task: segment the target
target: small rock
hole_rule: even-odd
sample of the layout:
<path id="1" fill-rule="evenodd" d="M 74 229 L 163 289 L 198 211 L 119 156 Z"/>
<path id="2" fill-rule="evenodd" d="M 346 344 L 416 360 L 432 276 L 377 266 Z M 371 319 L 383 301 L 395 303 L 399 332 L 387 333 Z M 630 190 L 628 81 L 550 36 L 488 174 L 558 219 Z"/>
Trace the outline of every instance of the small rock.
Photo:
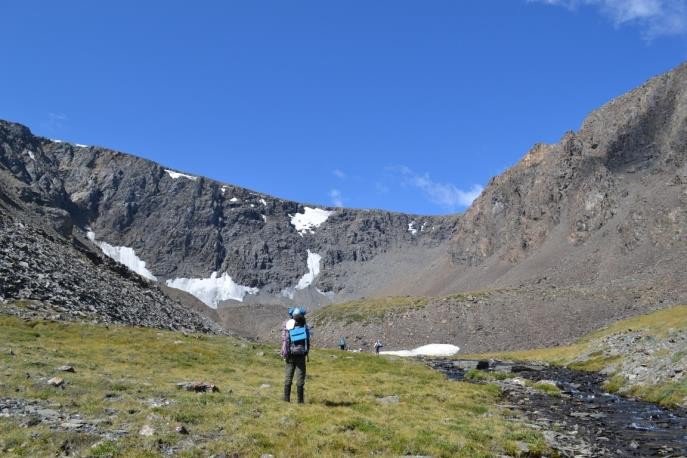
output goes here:
<path id="1" fill-rule="evenodd" d="M 56 387 L 60 387 L 64 385 L 64 379 L 63 379 L 59 377 L 54 377 L 47 381 L 48 384 Z"/>
<path id="2" fill-rule="evenodd" d="M 37 425 L 41 423 L 41 419 L 37 416 L 33 416 L 28 418 L 23 422 L 22 421 L 21 426 L 26 427 L 32 427 Z"/>
<path id="3" fill-rule="evenodd" d="M 266 383 L 263 384 L 259 387 L 262 389 L 272 388 L 271 387 L 271 385 Z"/>
<path id="4" fill-rule="evenodd" d="M 392 404 L 398 404 L 400 401 L 400 397 L 397 395 L 390 395 L 392 396 L 387 396 L 379 398 L 376 399 L 377 402 L 381 404 L 387 405 Z"/>
<path id="5" fill-rule="evenodd" d="M 262 357 L 266 354 L 262 351 L 260 351 L 256 353 L 256 356 L 261 357 Z"/>
<path id="6" fill-rule="evenodd" d="M 177 424 L 175 428 L 175 431 L 180 434 L 184 435 L 188 435 L 189 433 L 189 432 L 186 427 L 182 424 Z"/>
<path id="7" fill-rule="evenodd" d="M 516 447 L 517 447 L 519 452 L 524 455 L 526 456 L 529 452 L 530 450 L 528 444 L 522 441 L 517 441 L 516 443 Z"/>
<path id="8" fill-rule="evenodd" d="M 219 388 L 215 385 L 207 382 L 181 382 L 176 384 L 178 389 L 184 389 L 188 391 L 201 392 L 220 392 Z"/>
<path id="9" fill-rule="evenodd" d="M 639 446 L 638 442 L 637 442 L 633 440 L 633 441 L 630 442 L 629 447 L 636 450 Z"/>
<path id="10" fill-rule="evenodd" d="M 274 458 L 274 455 L 270 454 L 262 454 L 260 458 Z"/>
<path id="11" fill-rule="evenodd" d="M 75 370 L 73 366 L 68 365 L 64 365 L 57 368 L 58 371 L 75 373 Z"/>
<path id="12" fill-rule="evenodd" d="M 154 428 L 149 425 L 145 425 L 139 430 L 139 435 L 143 436 L 148 437 L 152 436 L 155 432 Z"/>
<path id="13" fill-rule="evenodd" d="M 82 428 L 85 424 L 86 423 L 84 420 L 78 419 L 68 419 L 70 420 L 64 422 L 60 424 L 61 427 L 67 429 L 78 429 Z"/>

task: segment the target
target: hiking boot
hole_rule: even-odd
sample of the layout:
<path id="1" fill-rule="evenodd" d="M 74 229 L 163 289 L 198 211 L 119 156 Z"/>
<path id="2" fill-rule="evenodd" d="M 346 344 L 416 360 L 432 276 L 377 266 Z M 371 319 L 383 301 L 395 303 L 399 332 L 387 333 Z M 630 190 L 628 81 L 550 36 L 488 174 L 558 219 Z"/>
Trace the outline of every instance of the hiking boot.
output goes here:
<path id="1" fill-rule="evenodd" d="M 302 386 L 298 386 L 297 389 L 297 393 L 298 401 L 296 401 L 300 404 L 303 404 L 304 402 L 304 387 Z"/>
<path id="2" fill-rule="evenodd" d="M 290 402 L 291 386 L 286 386 L 285 384 L 284 388 L 283 401 L 288 402 Z"/>

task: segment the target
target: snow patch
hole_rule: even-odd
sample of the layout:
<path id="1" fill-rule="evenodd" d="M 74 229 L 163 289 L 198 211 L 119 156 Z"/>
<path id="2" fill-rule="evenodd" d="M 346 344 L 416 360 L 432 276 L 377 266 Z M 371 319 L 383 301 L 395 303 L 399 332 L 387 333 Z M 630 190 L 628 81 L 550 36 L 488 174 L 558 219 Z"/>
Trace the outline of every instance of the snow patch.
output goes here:
<path id="1" fill-rule="evenodd" d="M 429 344 L 410 350 L 388 351 L 380 351 L 380 354 L 405 357 L 420 356 L 433 356 L 444 357 L 451 356 L 457 353 L 461 349 L 457 346 L 449 344 Z"/>
<path id="2" fill-rule="evenodd" d="M 230 202 L 237 202 L 239 199 L 235 197 L 232 197 L 230 200 Z"/>
<path id="3" fill-rule="evenodd" d="M 198 179 L 198 177 L 176 172 L 175 171 L 168 169 L 163 170 L 173 179 L 184 178 L 194 181 Z"/>
<path id="4" fill-rule="evenodd" d="M 225 272 L 222 276 L 218 277 L 217 272 L 213 272 L 209 278 L 182 278 L 170 279 L 166 281 L 167 286 L 186 291 L 194 296 L 210 307 L 216 309 L 220 302 L 228 300 L 234 300 L 242 302 L 246 294 L 257 294 L 260 289 L 241 285 L 234 282 L 231 277 Z"/>
<path id="5" fill-rule="evenodd" d="M 224 194 L 227 190 L 228 188 L 226 186 L 222 186 L 221 189 L 222 194 Z"/>
<path id="6" fill-rule="evenodd" d="M 265 206 L 267 206 L 268 205 L 265 199 L 263 198 L 262 198 L 258 201 L 261 201 L 259 202 Z"/>
<path id="7" fill-rule="evenodd" d="M 418 231 L 416 227 L 415 229 L 415 221 L 410 221 L 412 222 L 408 223 L 408 230 L 412 235 L 416 235 Z"/>
<path id="8" fill-rule="evenodd" d="M 29 150 L 27 150 L 27 153 L 30 158 L 30 159 L 35 160 L 35 156 L 33 152 Z"/>
<path id="9" fill-rule="evenodd" d="M 50 139 L 51 142 L 56 143 L 63 143 L 63 141 L 58 139 Z"/>
<path id="10" fill-rule="evenodd" d="M 321 257 L 318 253 L 313 253 L 309 250 L 307 250 L 308 256 L 307 261 L 308 273 L 304 274 L 302 278 L 299 281 L 295 288 L 301 290 L 299 289 L 304 289 L 311 285 L 316 277 L 320 272 L 320 265 Z"/>
<path id="11" fill-rule="evenodd" d="M 156 277 L 146 268 L 146 262 L 140 259 L 132 248 L 121 246 L 115 246 L 111 245 L 106 242 L 100 242 L 96 241 L 96 237 L 94 231 L 88 230 L 87 235 L 88 239 L 95 243 L 103 252 L 103 253 L 117 262 L 124 265 L 130 270 L 140 275 L 145 278 L 153 281 L 157 281 Z"/>
<path id="12" fill-rule="evenodd" d="M 89 147 L 89 145 L 81 144 L 77 144 L 79 143 L 75 144 L 75 146 L 83 148 L 85 148 Z"/>
<path id="13" fill-rule="evenodd" d="M 314 233 L 313 229 L 323 224 L 334 211 L 329 211 L 322 209 L 308 207 L 304 207 L 304 213 L 297 213 L 294 215 L 289 215 L 291 218 L 291 223 L 302 236 L 307 233 L 312 234 Z"/>
<path id="14" fill-rule="evenodd" d="M 427 225 L 427 222 L 423 222 L 420 229 L 420 232 L 424 232 Z"/>
<path id="15" fill-rule="evenodd" d="M 295 287 L 287 287 L 280 292 L 282 296 L 293 300 L 296 292 L 296 290 L 301 290 L 310 286 L 320 272 L 320 266 L 321 256 L 308 250 L 307 251 L 308 255 L 307 262 L 308 272 L 302 276 L 298 283 Z M 326 293 L 316 290 L 321 294 L 330 297 L 329 295 L 334 293 Z"/>
<path id="16" fill-rule="evenodd" d="M 261 216 L 264 222 L 268 221 L 267 220 L 267 219 L 266 215 L 262 214 Z"/>

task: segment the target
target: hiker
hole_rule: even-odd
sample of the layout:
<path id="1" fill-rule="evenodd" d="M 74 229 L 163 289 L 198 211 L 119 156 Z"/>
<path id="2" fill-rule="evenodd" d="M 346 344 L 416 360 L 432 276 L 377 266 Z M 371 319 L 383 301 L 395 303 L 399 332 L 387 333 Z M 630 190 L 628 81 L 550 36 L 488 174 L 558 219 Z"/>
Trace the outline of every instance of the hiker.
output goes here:
<path id="1" fill-rule="evenodd" d="M 382 342 L 378 339 L 377 339 L 374 344 L 375 353 L 378 355 L 380 351 L 380 350 L 383 346 Z"/>
<path id="2" fill-rule="evenodd" d="M 341 336 L 339 340 L 339 347 L 343 352 L 346 348 L 346 341 L 344 336 Z"/>
<path id="3" fill-rule="evenodd" d="M 298 403 L 304 403 L 304 386 L 306 374 L 306 361 L 310 346 L 310 331 L 305 319 L 306 310 L 303 308 L 289 308 L 289 315 L 291 318 L 285 322 L 282 331 L 282 341 L 281 354 L 286 363 L 285 370 L 284 391 L 283 400 L 290 403 L 291 387 L 295 372 Z"/>

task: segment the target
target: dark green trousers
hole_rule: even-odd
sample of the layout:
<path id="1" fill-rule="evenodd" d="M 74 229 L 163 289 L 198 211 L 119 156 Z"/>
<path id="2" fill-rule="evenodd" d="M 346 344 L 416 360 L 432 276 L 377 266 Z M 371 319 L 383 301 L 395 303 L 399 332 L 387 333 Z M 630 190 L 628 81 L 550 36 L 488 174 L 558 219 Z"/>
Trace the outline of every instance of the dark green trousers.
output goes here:
<path id="1" fill-rule="evenodd" d="M 289 401 L 290 399 L 291 386 L 293 381 L 294 374 L 295 372 L 298 398 L 298 402 L 303 402 L 303 395 L 306 373 L 306 356 L 290 356 L 286 359 L 284 389 L 284 400 Z"/>

